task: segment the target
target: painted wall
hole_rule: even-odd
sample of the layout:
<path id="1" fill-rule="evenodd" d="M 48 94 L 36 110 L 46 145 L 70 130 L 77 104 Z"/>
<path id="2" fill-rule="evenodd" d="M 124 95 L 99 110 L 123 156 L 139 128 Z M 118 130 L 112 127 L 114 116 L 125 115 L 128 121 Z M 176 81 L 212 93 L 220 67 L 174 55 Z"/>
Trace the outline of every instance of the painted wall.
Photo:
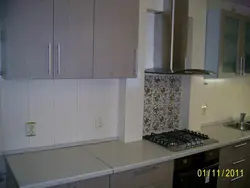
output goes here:
<path id="1" fill-rule="evenodd" d="M 127 142 L 136 141 L 142 139 L 143 122 L 144 90 L 144 76 L 145 64 L 152 64 L 153 53 L 152 42 L 154 22 L 153 21 L 153 15 L 147 12 L 148 9 L 159 11 L 163 11 L 163 0 L 140 0 L 140 8 L 139 27 L 139 31 L 138 56 L 138 76 L 136 79 L 132 79 L 122 80 L 120 86 L 120 97 L 122 101 L 120 101 L 120 111 L 123 112 L 120 116 L 119 121 L 119 136 L 123 142 Z"/>
<path id="2" fill-rule="evenodd" d="M 2 80 L 1 83 L 2 90 L 1 95 L 1 114 L 3 149 L 10 150 L 31 147 L 50 145 L 105 138 L 117 137 L 118 107 L 118 80 L 47 80 L 25 81 L 8 81 Z M 37 123 L 36 128 L 36 137 L 25 137 L 25 122 L 34 121 Z M 99 129 L 95 127 L 95 117 L 101 117 L 105 125 Z"/>

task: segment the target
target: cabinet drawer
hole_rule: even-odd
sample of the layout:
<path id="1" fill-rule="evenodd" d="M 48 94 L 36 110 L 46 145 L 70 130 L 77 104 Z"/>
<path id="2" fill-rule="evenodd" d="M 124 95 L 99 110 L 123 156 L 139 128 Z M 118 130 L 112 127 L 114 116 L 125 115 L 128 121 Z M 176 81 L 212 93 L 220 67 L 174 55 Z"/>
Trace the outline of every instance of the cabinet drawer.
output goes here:
<path id="1" fill-rule="evenodd" d="M 104 176 L 104 177 L 95 178 L 81 181 L 73 183 L 61 185 L 53 187 L 54 188 L 109 188 L 109 178 L 108 176 Z"/>
<path id="2" fill-rule="evenodd" d="M 243 176 L 242 177 L 238 177 L 234 178 L 229 181 L 229 186 L 227 187 L 232 188 L 246 188 L 245 185 L 246 178 Z"/>
<path id="3" fill-rule="evenodd" d="M 145 167 L 116 174 L 112 175 L 111 178 L 111 188 L 141 188 L 149 186 L 154 187 L 160 187 L 162 186 L 157 186 L 163 184 L 165 188 L 170 188 L 172 187 L 173 175 L 173 171 L 174 165 L 173 161 L 169 161 L 171 162 L 167 162 L 154 165 Z"/>
<path id="4" fill-rule="evenodd" d="M 222 171 L 223 169 L 225 173 L 223 174 L 227 174 L 227 169 L 230 170 L 232 170 L 232 175 L 231 173 L 230 177 L 219 177 L 218 180 L 218 188 L 235 188 L 233 187 L 242 188 L 248 187 L 246 183 L 247 183 L 247 167 L 248 167 L 250 163 L 249 161 L 250 157 L 242 157 L 242 159 L 235 161 L 234 161 L 231 163 L 226 164 L 226 163 L 220 165 L 219 170 L 220 168 L 220 174 L 222 174 Z M 243 175 L 241 171 L 241 170 L 243 170 Z M 238 172 L 235 171 L 238 170 Z M 235 177 L 232 177 L 233 176 Z"/>
<path id="5" fill-rule="evenodd" d="M 169 187 L 169 182 L 163 182 L 159 183 L 151 185 L 144 187 L 142 188 L 165 188 Z"/>
<path id="6" fill-rule="evenodd" d="M 249 154 L 250 154 L 250 142 L 248 141 L 244 142 L 241 142 L 233 145 L 227 146 L 221 149 L 220 152 L 220 164 L 227 163 L 231 163 L 233 162 L 241 159 L 245 156 Z"/>
<path id="7" fill-rule="evenodd" d="M 234 160 L 230 162 L 226 163 L 223 163 L 219 165 L 219 169 L 221 170 L 232 169 L 237 170 L 244 169 L 244 168 L 248 163 L 249 165 L 249 157 L 245 157 L 243 156 L 238 160 Z"/>
<path id="8" fill-rule="evenodd" d="M 217 188 L 246 188 L 245 184 L 246 185 L 245 181 L 246 183 L 246 179 L 243 175 L 243 177 L 239 177 L 231 179 L 218 179 Z"/>

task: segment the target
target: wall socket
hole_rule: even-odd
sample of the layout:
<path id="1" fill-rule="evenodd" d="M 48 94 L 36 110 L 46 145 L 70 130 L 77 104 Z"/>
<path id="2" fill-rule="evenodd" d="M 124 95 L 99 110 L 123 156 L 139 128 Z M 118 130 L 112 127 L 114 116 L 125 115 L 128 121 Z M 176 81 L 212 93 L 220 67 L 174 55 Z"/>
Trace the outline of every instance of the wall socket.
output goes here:
<path id="1" fill-rule="evenodd" d="M 104 122 L 102 118 L 100 117 L 96 117 L 95 120 L 95 127 L 96 129 L 100 128 L 104 126 Z"/>
<path id="2" fill-rule="evenodd" d="M 36 136 L 36 122 L 26 122 L 26 135 L 27 137 Z"/>
<path id="3" fill-rule="evenodd" d="M 208 108 L 208 106 L 206 104 L 201 107 L 202 109 L 202 115 L 206 115 Z"/>

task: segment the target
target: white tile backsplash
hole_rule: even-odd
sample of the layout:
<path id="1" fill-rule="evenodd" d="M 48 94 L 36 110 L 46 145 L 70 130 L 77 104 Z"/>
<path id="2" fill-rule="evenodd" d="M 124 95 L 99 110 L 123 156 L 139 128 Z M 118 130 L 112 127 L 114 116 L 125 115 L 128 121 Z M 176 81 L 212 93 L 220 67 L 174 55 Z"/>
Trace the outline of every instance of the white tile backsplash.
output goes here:
<path id="1" fill-rule="evenodd" d="M 1 80 L 2 93 L 1 94 L 1 121 L 3 133 L 3 150 L 13 150 L 32 147 L 53 145 L 57 144 L 91 140 L 94 139 L 99 139 L 117 137 L 118 111 L 118 102 L 119 80 L 44 80 L 22 81 L 9 81 Z M 36 121 L 36 137 L 25 137 L 25 122 Z M 95 117 L 99 117 L 103 119 L 104 125 L 103 127 L 96 129 L 94 123 Z"/>
<path id="2" fill-rule="evenodd" d="M 241 112 L 246 112 L 250 117 L 250 106 L 249 95 L 250 91 L 249 78 L 245 77 L 246 78 L 235 78 L 229 79 L 211 80 L 207 82 L 207 85 L 203 85 L 203 88 L 200 89 L 203 90 L 203 101 L 208 107 L 207 111 L 205 115 L 201 115 L 201 119 L 202 123 L 207 123 L 224 120 L 238 118 Z"/>

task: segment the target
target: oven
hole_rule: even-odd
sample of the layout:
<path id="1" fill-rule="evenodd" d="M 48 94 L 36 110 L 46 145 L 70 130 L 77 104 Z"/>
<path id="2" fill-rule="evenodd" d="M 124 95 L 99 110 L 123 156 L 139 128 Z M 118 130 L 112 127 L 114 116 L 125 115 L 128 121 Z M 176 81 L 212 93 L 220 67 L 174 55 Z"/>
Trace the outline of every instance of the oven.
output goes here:
<path id="1" fill-rule="evenodd" d="M 174 188 L 192 188 L 196 187 L 209 188 L 216 188 L 217 186 L 217 172 L 219 164 L 219 150 L 215 149 L 217 150 L 213 150 L 204 152 L 189 156 L 178 159 L 175 160 L 174 175 Z"/>

